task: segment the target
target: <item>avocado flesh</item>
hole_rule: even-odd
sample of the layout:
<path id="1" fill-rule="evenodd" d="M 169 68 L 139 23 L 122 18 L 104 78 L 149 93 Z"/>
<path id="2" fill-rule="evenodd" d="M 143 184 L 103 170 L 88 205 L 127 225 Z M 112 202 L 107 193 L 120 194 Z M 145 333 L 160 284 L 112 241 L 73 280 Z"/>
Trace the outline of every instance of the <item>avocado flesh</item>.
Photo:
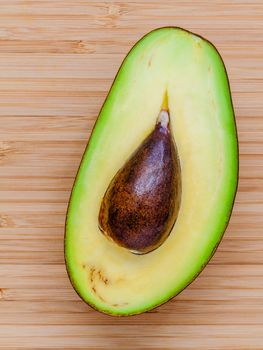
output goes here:
<path id="1" fill-rule="evenodd" d="M 221 238 L 229 220 L 236 191 L 238 174 L 238 153 L 236 129 L 228 81 L 223 62 L 215 48 L 207 41 L 196 35 L 178 28 L 168 27 L 159 29 L 149 33 L 134 46 L 124 61 L 117 75 L 101 111 L 81 163 L 71 196 L 67 216 L 65 240 L 65 255 L 68 272 L 72 283 L 79 295 L 89 304 L 100 311 L 115 315 L 129 315 L 143 312 L 163 303 L 183 290 L 198 274 L 209 260 Z M 145 255 L 135 255 L 107 239 L 100 231 L 98 224 L 98 216 L 102 199 L 112 178 L 151 131 L 159 111 L 165 89 L 168 93 L 171 128 L 176 143 L 181 165 L 182 195 L 178 218 L 169 236 L 159 248 Z"/>

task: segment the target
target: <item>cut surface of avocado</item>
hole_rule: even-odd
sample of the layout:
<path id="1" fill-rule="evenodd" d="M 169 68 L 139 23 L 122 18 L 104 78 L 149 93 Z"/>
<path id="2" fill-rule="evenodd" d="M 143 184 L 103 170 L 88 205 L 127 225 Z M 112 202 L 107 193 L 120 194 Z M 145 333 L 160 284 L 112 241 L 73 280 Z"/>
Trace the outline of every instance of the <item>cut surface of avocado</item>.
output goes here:
<path id="1" fill-rule="evenodd" d="M 99 115 L 80 165 L 71 196 L 67 216 L 65 238 L 65 256 L 68 273 L 73 286 L 82 299 L 99 311 L 114 315 L 127 315 L 141 313 L 162 304 L 183 290 L 201 271 L 212 255 L 221 239 L 230 218 L 237 186 L 238 174 L 238 146 L 234 115 L 227 75 L 222 59 L 213 45 L 197 35 L 176 27 L 168 27 L 154 30 L 141 39 L 127 55 L 120 68 Z M 156 123 L 156 119 L 163 104 L 167 104 L 170 116 L 170 129 L 176 145 L 180 161 L 181 175 L 181 202 L 177 219 L 167 239 L 156 249 L 146 254 L 136 255 L 107 238 L 100 230 L 98 220 L 101 204 L 105 193 L 111 181 L 119 170 L 152 131 Z M 163 98 L 167 90 L 167 100 Z"/>

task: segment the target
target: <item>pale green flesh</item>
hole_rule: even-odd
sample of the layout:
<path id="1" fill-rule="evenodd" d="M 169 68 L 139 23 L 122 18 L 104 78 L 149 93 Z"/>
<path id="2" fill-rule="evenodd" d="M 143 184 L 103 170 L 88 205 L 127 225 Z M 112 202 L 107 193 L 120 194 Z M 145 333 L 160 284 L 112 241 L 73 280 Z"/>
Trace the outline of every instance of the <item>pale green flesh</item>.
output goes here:
<path id="1" fill-rule="evenodd" d="M 237 186 L 238 158 L 237 141 L 234 117 L 226 73 L 221 59 L 214 47 L 202 38 L 178 28 L 162 28 L 148 34 L 133 48 L 124 61 L 100 114 L 81 164 L 71 197 L 66 224 L 65 253 L 67 266 L 71 280 L 76 290 L 84 300 L 99 310 L 113 314 L 130 314 L 139 313 L 157 306 L 178 293 L 190 283 L 208 260 L 223 234 L 230 215 Z M 147 255 L 135 255 L 111 242 L 100 231 L 98 225 L 98 214 L 102 198 L 111 180 L 132 153 L 152 130 L 160 110 L 165 89 L 168 93 L 171 124 L 179 155 L 182 173 L 182 200 L 178 219 L 169 237 L 161 247 Z"/>

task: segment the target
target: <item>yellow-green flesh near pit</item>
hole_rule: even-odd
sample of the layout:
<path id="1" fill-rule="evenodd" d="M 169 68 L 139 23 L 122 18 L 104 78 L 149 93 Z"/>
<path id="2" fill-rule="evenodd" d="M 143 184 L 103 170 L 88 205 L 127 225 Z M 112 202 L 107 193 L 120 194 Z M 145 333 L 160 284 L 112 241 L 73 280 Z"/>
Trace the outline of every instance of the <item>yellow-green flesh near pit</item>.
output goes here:
<path id="1" fill-rule="evenodd" d="M 166 301 L 177 294 L 189 284 L 206 264 L 220 240 L 229 220 L 236 191 L 238 174 L 238 152 L 235 122 L 227 76 L 222 60 L 214 47 L 207 41 L 191 33 L 178 28 L 169 27 L 159 29 L 149 33 L 135 45 L 125 59 L 119 71 L 100 113 L 80 166 L 71 197 L 67 216 L 65 240 L 65 253 L 67 268 L 72 284 L 81 297 L 92 306 L 101 311 L 116 315 L 125 315 L 139 313 L 150 309 Z M 181 166 L 182 196 L 179 214 L 175 225 L 168 239 L 156 251 L 143 255 L 136 255 L 108 240 L 101 232 L 98 226 L 98 215 L 103 196 L 112 178 L 155 126 L 165 91 L 167 89 L 171 128 L 177 148 Z"/>

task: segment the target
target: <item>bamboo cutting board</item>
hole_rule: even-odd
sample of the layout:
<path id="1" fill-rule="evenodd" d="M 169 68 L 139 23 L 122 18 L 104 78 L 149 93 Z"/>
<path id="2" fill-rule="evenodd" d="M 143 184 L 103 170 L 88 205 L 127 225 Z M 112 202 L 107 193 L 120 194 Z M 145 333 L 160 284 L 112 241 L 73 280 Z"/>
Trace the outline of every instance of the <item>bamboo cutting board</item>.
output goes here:
<path id="1" fill-rule="evenodd" d="M 0 0 L 0 245 L 0 349 L 160 349 L 220 349 L 263 349 L 263 129 L 263 0 L 243 1 L 193 1 L 155 0 L 151 1 L 41 0 Z M 63 239 L 65 215 L 70 192 L 79 163 L 96 117 L 119 66 L 126 53 L 139 38 L 151 29 L 168 25 L 180 26 L 204 36 L 217 46 L 225 61 L 232 90 L 240 144 L 240 180 L 236 203 L 230 225 L 218 250 L 208 266 L 191 286 L 167 304 L 149 313 L 127 318 L 113 318 L 94 311 L 80 300 L 69 284 L 63 260 Z"/>

